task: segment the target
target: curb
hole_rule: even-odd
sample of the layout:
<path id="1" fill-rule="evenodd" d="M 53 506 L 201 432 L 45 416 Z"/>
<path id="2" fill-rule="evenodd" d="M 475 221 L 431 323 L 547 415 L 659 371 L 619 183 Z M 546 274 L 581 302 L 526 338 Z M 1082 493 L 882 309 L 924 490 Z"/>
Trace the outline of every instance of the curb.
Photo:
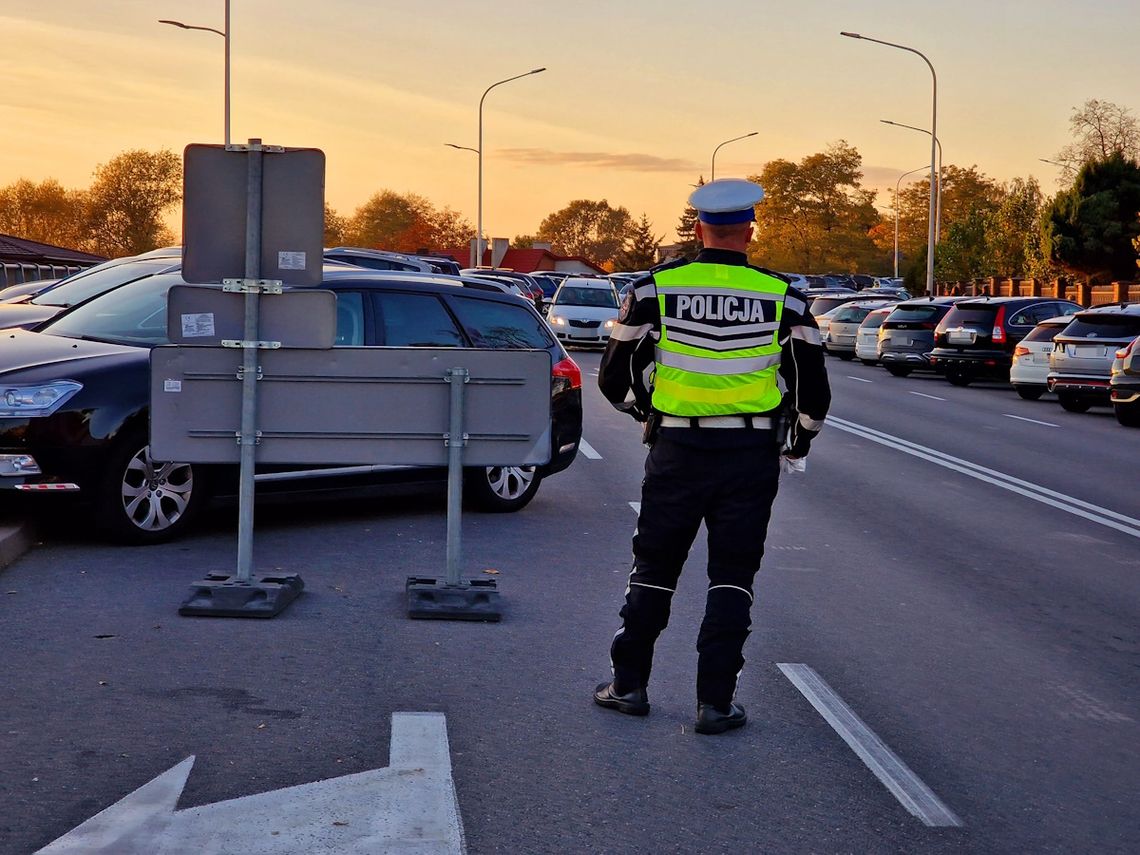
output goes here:
<path id="1" fill-rule="evenodd" d="M 35 539 L 34 528 L 31 522 L 25 521 L 0 521 L 0 570 L 2 570 L 22 556 L 33 544 Z"/>

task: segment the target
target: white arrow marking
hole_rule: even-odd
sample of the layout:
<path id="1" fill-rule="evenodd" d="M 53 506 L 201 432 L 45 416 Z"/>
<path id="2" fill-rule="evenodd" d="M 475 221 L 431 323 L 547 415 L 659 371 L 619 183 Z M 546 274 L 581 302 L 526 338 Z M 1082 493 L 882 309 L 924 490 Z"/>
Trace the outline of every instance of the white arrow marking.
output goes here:
<path id="1" fill-rule="evenodd" d="M 190 852 L 253 855 L 298 855 L 317 852 L 358 853 L 405 853 L 451 855 L 465 852 L 462 826 L 452 777 L 445 718 L 441 713 L 393 713 L 389 767 L 178 811 L 174 809 L 195 758 L 188 758 L 40 851 L 44 855 L 67 853 L 130 855 L 182 855 Z"/>
<path id="2" fill-rule="evenodd" d="M 583 437 L 579 442 L 579 450 L 589 459 L 599 460 L 602 459 L 602 455 L 595 450 Z"/>

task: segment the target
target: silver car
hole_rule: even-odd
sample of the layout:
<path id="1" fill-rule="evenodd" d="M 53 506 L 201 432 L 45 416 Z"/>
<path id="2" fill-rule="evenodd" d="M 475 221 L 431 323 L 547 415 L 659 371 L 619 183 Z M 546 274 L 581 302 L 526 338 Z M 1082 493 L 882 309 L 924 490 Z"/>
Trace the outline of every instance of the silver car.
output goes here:
<path id="1" fill-rule="evenodd" d="M 876 365 L 879 360 L 879 329 L 890 314 L 895 304 L 888 303 L 885 307 L 874 310 L 867 315 L 859 326 L 856 337 L 855 354 L 865 365 Z"/>
<path id="2" fill-rule="evenodd" d="M 1073 315 L 1064 315 L 1041 321 L 1014 347 L 1010 371 L 1010 382 L 1021 398 L 1028 400 L 1038 400 L 1048 389 L 1048 380 L 1050 355 L 1053 350 L 1055 337 L 1073 320 Z"/>
<path id="3" fill-rule="evenodd" d="M 1110 394 L 1116 417 L 1120 424 L 1131 427 L 1140 427 L 1140 336 L 1127 345 L 1116 351 L 1111 369 Z"/>
<path id="4" fill-rule="evenodd" d="M 856 355 L 857 336 L 862 323 L 872 312 L 885 306 L 895 305 L 892 301 L 867 299 L 843 304 L 825 315 L 829 320 L 824 340 L 828 353 L 833 354 L 844 360 L 852 360 Z M 820 324 L 822 333 L 822 317 L 816 319 Z"/>
<path id="5" fill-rule="evenodd" d="M 569 345 L 605 345 L 616 322 L 619 310 L 618 296 L 610 280 L 583 278 L 566 278 L 552 299 L 547 316 L 547 321 L 558 339 Z"/>
<path id="6" fill-rule="evenodd" d="M 1085 412 L 1094 404 L 1109 404 L 1111 371 L 1116 351 L 1125 347 L 1140 333 L 1140 304 L 1115 304 L 1081 311 L 1074 315 L 1070 323 L 1055 338 L 1049 359 L 1048 388 L 1057 394 L 1061 406 L 1068 412 Z"/>

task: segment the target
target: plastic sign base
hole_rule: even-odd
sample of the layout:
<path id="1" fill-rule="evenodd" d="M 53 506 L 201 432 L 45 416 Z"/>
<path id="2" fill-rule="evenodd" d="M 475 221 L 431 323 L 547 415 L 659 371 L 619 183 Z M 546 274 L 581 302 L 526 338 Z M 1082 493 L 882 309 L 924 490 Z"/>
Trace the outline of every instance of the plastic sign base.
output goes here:
<path id="1" fill-rule="evenodd" d="M 188 595 L 179 608 L 179 615 L 190 616 L 240 617 L 272 618 L 284 610 L 303 591 L 304 583 L 298 575 L 270 575 L 255 577 L 248 582 L 240 582 L 230 575 L 210 574 L 203 581 L 193 584 Z"/>
<path id="2" fill-rule="evenodd" d="M 419 619 L 436 619 L 499 622 L 502 615 L 499 606 L 499 594 L 496 581 L 488 579 L 475 579 L 462 581 L 457 585 L 448 585 L 444 580 L 427 577 L 408 577 L 406 587 L 409 617 Z"/>

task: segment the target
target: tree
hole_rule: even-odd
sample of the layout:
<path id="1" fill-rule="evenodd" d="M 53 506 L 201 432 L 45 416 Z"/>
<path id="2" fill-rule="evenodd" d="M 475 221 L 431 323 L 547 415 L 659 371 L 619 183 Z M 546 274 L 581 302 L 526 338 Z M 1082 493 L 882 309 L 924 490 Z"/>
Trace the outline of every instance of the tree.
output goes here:
<path id="1" fill-rule="evenodd" d="M 955 223 L 969 219 L 975 210 L 994 211 L 1000 206 L 1003 196 L 1000 185 L 979 171 L 976 166 L 962 167 L 949 164 L 943 168 L 942 191 L 941 232 L 944 236 Z M 899 242 L 901 254 L 912 259 L 927 245 L 929 222 L 929 176 L 906 186 L 900 190 L 897 202 L 899 213 Z M 890 237 L 893 245 L 893 216 Z"/>
<path id="2" fill-rule="evenodd" d="M 540 225 L 537 234 L 539 240 L 550 242 L 555 251 L 567 255 L 581 256 L 600 264 L 613 261 L 622 248 L 627 238 L 633 232 L 633 220 L 625 207 L 613 207 L 604 199 L 599 201 L 585 200 L 574 200 L 562 209 L 547 216 Z"/>
<path id="3" fill-rule="evenodd" d="M 795 163 L 782 159 L 769 162 L 760 175 L 752 178 L 764 187 L 765 196 L 756 207 L 757 234 L 748 253 L 756 263 L 779 270 L 811 273 L 829 270 L 866 270 L 881 254 L 869 237 L 869 232 L 880 220 L 873 203 L 875 192 L 862 187 L 861 154 L 841 139 L 823 152 L 810 155 Z"/>
<path id="4" fill-rule="evenodd" d="M 86 197 L 83 191 L 65 189 L 56 179 L 47 179 L 38 184 L 26 179 L 22 179 L 0 189 L 0 232 L 34 241 L 72 248 L 80 247 L 85 242 Z"/>
<path id="5" fill-rule="evenodd" d="M 1127 279 L 1135 275 L 1135 255 L 1132 242 L 1140 235 L 1140 163 L 1116 151 L 1106 159 L 1090 161 L 1079 170 L 1073 187 L 1058 194 L 1050 204 L 1042 221 L 1043 241 L 1048 248 L 1050 258 L 1067 269 L 1098 279 L 1118 278 Z"/>
<path id="6" fill-rule="evenodd" d="M 697 238 L 695 232 L 695 226 L 698 220 L 698 213 L 692 205 L 687 204 L 679 220 L 676 230 L 678 237 L 678 243 L 676 247 L 676 252 L 679 257 L 693 258 L 701 250 L 701 243 Z M 701 175 L 696 186 L 700 187 L 706 183 Z"/>
<path id="7" fill-rule="evenodd" d="M 112 257 L 136 254 L 174 243 L 174 236 L 163 222 L 164 213 L 182 200 L 182 160 L 170 149 L 151 153 L 144 150 L 128 150 L 95 169 L 93 182 L 87 194 L 87 229 L 91 251 Z"/>
<path id="8" fill-rule="evenodd" d="M 1036 238 L 1039 234 L 1038 224 L 1043 203 L 1042 193 L 1035 179 L 1015 178 L 1002 188 L 1003 197 L 998 208 L 989 216 L 984 235 L 985 257 L 988 270 L 984 275 L 1011 276 L 1025 275 L 1029 272 L 1036 249 Z"/>
<path id="9" fill-rule="evenodd" d="M 510 247 L 516 249 L 527 249 L 532 248 L 535 242 L 539 239 L 533 235 L 518 235 L 510 241 Z"/>
<path id="10" fill-rule="evenodd" d="M 1085 163 L 1096 160 L 1104 160 L 1115 154 L 1120 154 L 1127 160 L 1140 160 L 1140 123 L 1129 109 L 1108 101 L 1090 99 L 1078 108 L 1074 107 L 1070 122 L 1073 142 L 1063 148 L 1054 158 L 1065 166 L 1060 180 L 1071 180 Z"/>
<path id="11" fill-rule="evenodd" d="M 411 193 L 401 194 L 388 189 L 375 194 L 355 211 L 348 223 L 346 239 L 355 245 L 401 252 L 414 253 L 427 249 L 443 249 L 463 245 L 474 236 L 474 227 L 460 215 L 449 208 L 437 209 L 424 197 Z"/>
<path id="12" fill-rule="evenodd" d="M 615 269 L 630 271 L 646 270 L 656 264 L 658 252 L 663 236 L 655 236 L 650 221 L 644 212 L 634 227 L 623 248 L 618 254 L 615 260 Z"/>
<path id="13" fill-rule="evenodd" d="M 324 205 L 324 229 L 323 246 L 328 247 L 344 245 L 348 227 L 348 219 L 338 214 L 326 201 Z"/>

